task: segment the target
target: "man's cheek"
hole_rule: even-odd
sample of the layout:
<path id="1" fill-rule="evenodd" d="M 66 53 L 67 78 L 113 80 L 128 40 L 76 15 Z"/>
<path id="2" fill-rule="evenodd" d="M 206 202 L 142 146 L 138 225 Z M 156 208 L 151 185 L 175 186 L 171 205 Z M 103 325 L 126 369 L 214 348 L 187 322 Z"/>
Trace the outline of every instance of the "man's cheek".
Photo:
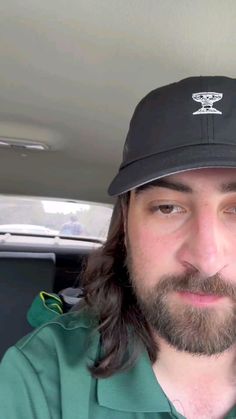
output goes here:
<path id="1" fill-rule="evenodd" d="M 166 258 L 170 252 L 169 253 L 168 244 L 164 241 L 158 238 L 153 232 L 143 230 L 140 234 L 137 230 L 133 235 L 131 243 L 132 253 L 133 259 L 136 265 L 140 266 L 140 269 L 146 269 L 147 266 L 150 271 L 158 264 L 164 263 Z"/>
<path id="2" fill-rule="evenodd" d="M 142 230 L 134 232 L 133 242 L 135 246 L 139 248 L 144 250 L 150 255 L 158 253 L 162 251 L 162 250 L 165 251 L 165 249 L 169 244 L 169 240 L 159 236 L 157 232 L 156 233 L 154 229 L 148 229 L 143 228 Z"/>

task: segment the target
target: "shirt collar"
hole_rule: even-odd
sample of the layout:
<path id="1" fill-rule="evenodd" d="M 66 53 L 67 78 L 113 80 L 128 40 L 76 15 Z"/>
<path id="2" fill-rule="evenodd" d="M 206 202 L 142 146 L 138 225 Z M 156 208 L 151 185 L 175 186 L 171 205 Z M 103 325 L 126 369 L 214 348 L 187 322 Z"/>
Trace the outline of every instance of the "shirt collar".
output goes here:
<path id="1" fill-rule="evenodd" d="M 171 406 L 161 387 L 157 381 L 152 368 L 150 360 L 146 351 L 141 354 L 133 368 L 125 372 L 117 373 L 106 379 L 98 379 L 97 384 L 97 396 L 98 404 L 101 406 L 120 411 L 139 412 L 171 412 Z"/>

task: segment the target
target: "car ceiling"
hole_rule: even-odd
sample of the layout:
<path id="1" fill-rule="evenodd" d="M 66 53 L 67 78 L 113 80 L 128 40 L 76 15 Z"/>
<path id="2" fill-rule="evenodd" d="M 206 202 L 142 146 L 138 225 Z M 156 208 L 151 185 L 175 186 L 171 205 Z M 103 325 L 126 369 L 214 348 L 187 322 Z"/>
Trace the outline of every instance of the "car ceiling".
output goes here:
<path id="1" fill-rule="evenodd" d="M 159 86 L 193 75 L 220 75 L 235 76 L 236 0 L 197 0 L 68 0 L 10 0 L 0 3 L 0 136 L 43 143 L 49 147 L 48 151 L 27 151 L 14 147 L 10 149 L 0 148 L 0 192 L 4 193 L 61 198 L 72 200 L 80 199 L 96 201 L 112 202 L 106 191 L 110 181 L 117 171 L 122 155 L 122 148 L 128 128 L 129 121 L 136 103 L 149 91 Z"/>

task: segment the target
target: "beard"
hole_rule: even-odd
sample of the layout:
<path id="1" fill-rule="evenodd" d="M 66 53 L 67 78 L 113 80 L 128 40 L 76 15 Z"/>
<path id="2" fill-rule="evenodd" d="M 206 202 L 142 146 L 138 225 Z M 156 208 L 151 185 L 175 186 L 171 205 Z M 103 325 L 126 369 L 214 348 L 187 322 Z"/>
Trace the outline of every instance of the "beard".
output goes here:
<path id="1" fill-rule="evenodd" d="M 197 355 L 205 355 L 209 356 L 219 354 L 230 348 L 236 341 L 236 287 L 229 282 L 223 280 L 221 276 L 217 275 L 207 278 L 200 277 L 199 273 L 187 272 L 181 275 L 167 275 L 157 279 L 157 284 L 149 289 L 145 284 L 144 278 L 140 277 L 134 266 L 131 255 L 130 246 L 128 246 L 126 263 L 133 290 L 138 306 L 154 333 L 162 337 L 165 341 L 178 350 Z M 216 304 L 210 307 L 197 307 L 182 301 L 174 296 L 174 292 L 190 292 L 198 294 L 226 297 L 229 299 L 228 304 Z"/>

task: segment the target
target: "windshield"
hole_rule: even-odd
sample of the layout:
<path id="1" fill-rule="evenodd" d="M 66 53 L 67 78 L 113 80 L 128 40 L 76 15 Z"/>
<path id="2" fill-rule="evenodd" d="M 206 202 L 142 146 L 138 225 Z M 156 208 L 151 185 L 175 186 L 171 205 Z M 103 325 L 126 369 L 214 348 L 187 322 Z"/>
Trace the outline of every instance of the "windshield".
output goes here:
<path id="1" fill-rule="evenodd" d="M 90 238 L 105 240 L 106 238 L 113 209 L 112 205 L 79 201 L 68 201 L 54 200 L 42 198 L 34 198 L 0 195 L 0 233 L 9 233 L 51 236 Z"/>

